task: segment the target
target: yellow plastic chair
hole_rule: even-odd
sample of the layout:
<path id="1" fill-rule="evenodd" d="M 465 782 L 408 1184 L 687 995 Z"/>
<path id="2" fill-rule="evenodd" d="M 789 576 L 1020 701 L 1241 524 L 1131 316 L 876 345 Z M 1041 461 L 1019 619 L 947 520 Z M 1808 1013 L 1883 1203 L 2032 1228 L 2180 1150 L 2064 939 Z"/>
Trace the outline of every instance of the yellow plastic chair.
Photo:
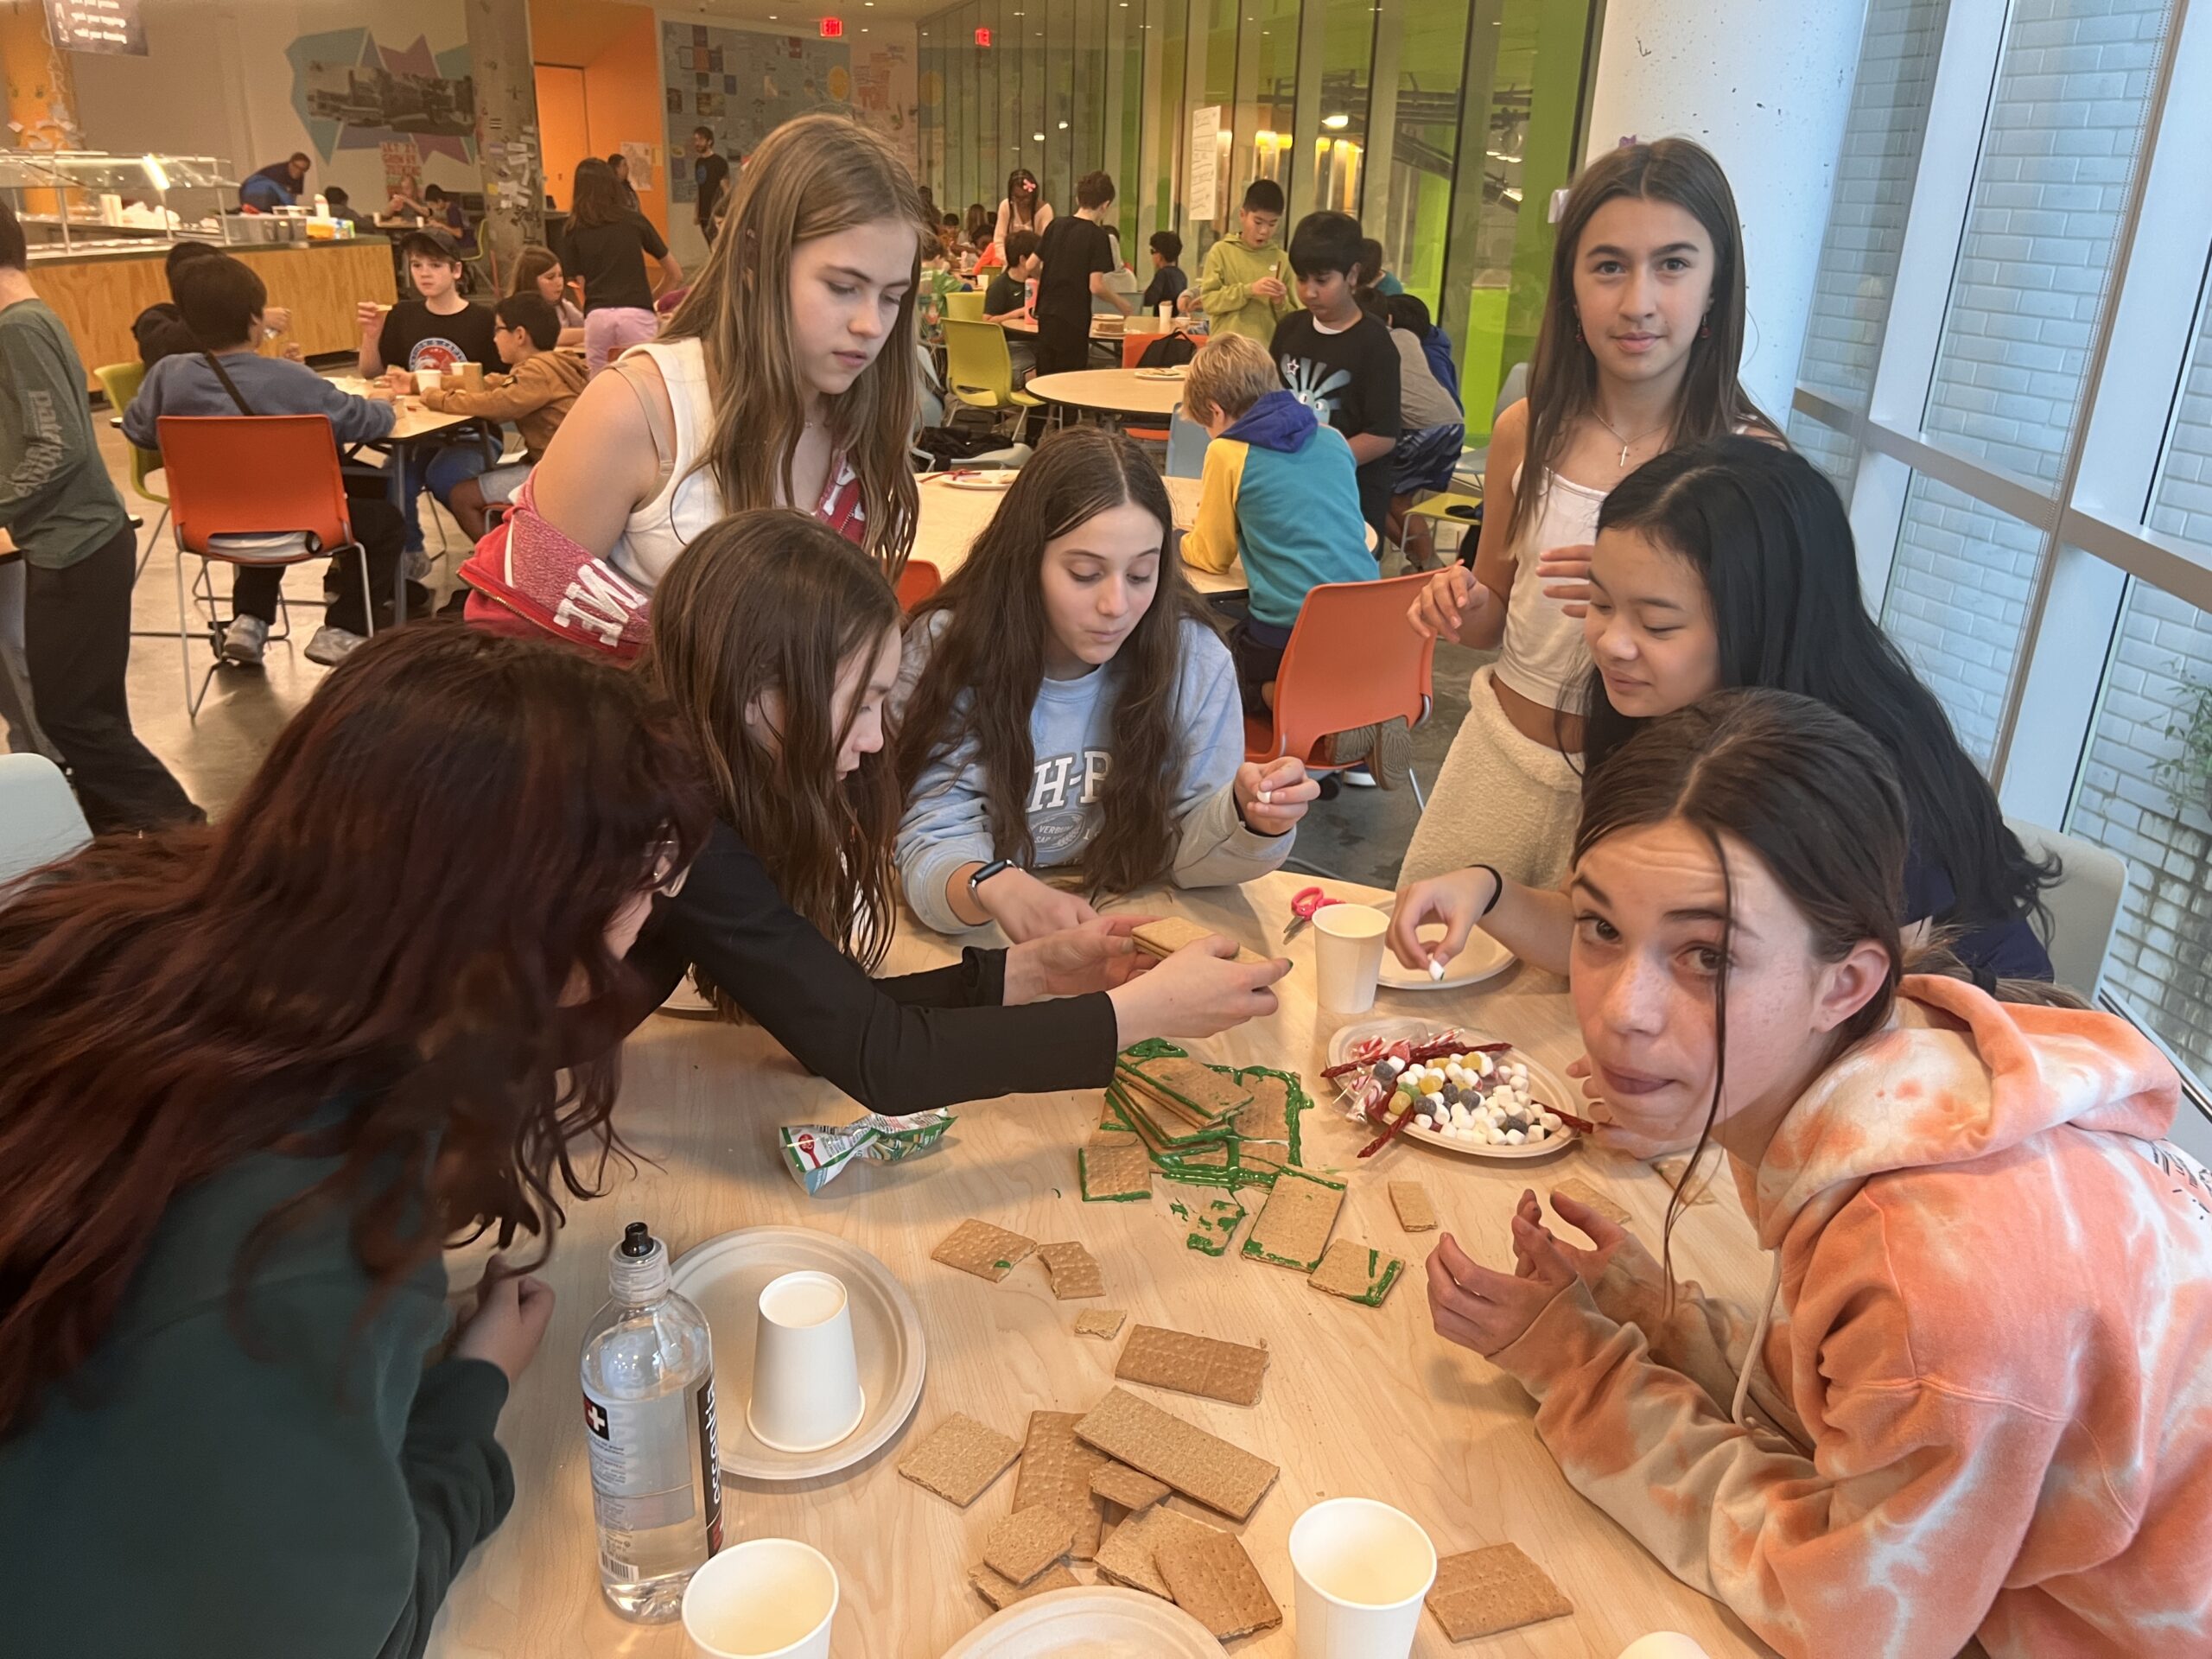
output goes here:
<path id="1" fill-rule="evenodd" d="M 947 360 L 947 385 L 953 396 L 965 405 L 993 410 L 1023 410 L 1041 406 L 1044 400 L 1014 387 L 1012 364 L 1004 331 L 998 324 L 948 319 L 944 325 Z"/>
<path id="2" fill-rule="evenodd" d="M 966 322 L 982 322 L 984 319 L 985 294 L 980 290 L 948 292 L 943 298 L 944 314 L 947 319 Z"/>
<path id="3" fill-rule="evenodd" d="M 1454 526 L 1465 533 L 1477 529 L 1484 499 L 1479 492 L 1471 493 L 1452 491 L 1427 497 L 1408 509 L 1402 522 L 1398 550 L 1402 559 L 1408 531 L 1415 518 L 1429 519 L 1439 524 Z"/>
<path id="4" fill-rule="evenodd" d="M 137 395 L 147 372 L 144 364 L 134 361 L 102 365 L 92 370 L 118 422 Z M 130 445 L 130 482 L 135 493 L 161 505 L 162 510 L 141 558 L 141 570 L 168 516 L 169 498 L 166 493 L 149 488 L 148 480 L 162 467 L 160 453 Z"/>

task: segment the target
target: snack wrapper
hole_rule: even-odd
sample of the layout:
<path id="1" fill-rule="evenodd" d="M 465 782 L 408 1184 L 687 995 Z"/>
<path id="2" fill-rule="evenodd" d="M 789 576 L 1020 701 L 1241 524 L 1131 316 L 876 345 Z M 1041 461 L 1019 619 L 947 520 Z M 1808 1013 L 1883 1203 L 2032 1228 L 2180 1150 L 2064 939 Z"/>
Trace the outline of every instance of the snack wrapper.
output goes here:
<path id="1" fill-rule="evenodd" d="M 957 1119 L 948 1109 L 935 1109 L 901 1117 L 868 1114 L 841 1126 L 807 1125 L 785 1126 L 779 1130 L 779 1145 L 784 1164 L 809 1195 L 815 1194 L 855 1160 L 891 1164 L 932 1150 Z"/>

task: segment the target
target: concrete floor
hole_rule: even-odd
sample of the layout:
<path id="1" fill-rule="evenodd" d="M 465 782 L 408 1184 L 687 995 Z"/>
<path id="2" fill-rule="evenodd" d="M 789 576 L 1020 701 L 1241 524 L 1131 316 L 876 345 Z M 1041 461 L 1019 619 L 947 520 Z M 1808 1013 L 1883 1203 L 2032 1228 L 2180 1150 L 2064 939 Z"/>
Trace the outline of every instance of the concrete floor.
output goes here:
<path id="1" fill-rule="evenodd" d="M 300 654 L 321 618 L 318 610 L 295 610 L 291 642 L 270 644 L 264 670 L 219 670 L 195 722 L 188 717 L 176 629 L 176 554 L 166 524 L 154 534 L 160 506 L 130 493 L 126 445 L 103 418 L 98 423 L 104 456 L 129 509 L 144 518 L 141 549 L 149 548 L 135 595 L 130 695 L 136 730 L 200 804 L 214 816 L 228 810 L 289 715 L 304 702 L 326 671 Z M 1411 791 L 1344 788 L 1332 800 L 1317 803 L 1299 832 L 1293 867 L 1338 879 L 1390 887 L 1419 814 Z M 1436 652 L 1434 713 L 1414 735 L 1414 768 L 1425 788 L 1433 779 L 1465 710 L 1467 679 L 1485 656 L 1446 645 Z M 436 563 L 430 586 L 442 596 L 467 547 L 457 525 L 425 495 L 422 501 L 426 540 Z M 286 592 L 304 598 L 319 597 L 321 565 L 307 565 L 287 575 Z M 188 653 L 194 685 L 211 659 L 205 632 L 194 632 Z M 227 588 L 227 572 L 217 566 L 217 586 Z M 185 561 L 188 583 L 199 562 Z M 448 552 L 440 554 L 440 527 Z"/>

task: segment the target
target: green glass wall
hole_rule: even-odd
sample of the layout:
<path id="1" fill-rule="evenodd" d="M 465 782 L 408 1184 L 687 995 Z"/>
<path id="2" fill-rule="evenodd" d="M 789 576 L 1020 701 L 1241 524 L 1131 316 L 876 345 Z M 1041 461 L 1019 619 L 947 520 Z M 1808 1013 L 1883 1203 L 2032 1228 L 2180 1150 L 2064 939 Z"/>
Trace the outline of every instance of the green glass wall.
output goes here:
<path id="1" fill-rule="evenodd" d="M 925 180 L 949 208 L 998 202 L 1012 167 L 1030 167 L 1057 212 L 1072 210 L 1074 179 L 1097 167 L 1115 175 L 1124 254 L 1142 274 L 1146 238 L 1159 228 L 1179 232 L 1192 272 L 1213 239 L 1233 230 L 1236 204 L 1251 179 L 1269 176 L 1283 185 L 1292 219 L 1323 207 L 1352 212 L 1383 245 L 1389 266 L 1449 334 L 1461 372 L 1471 443 L 1484 442 L 1503 377 L 1531 350 L 1551 253 L 1549 199 L 1570 178 L 1580 130 L 1593 0 L 968 0 L 920 23 L 918 141 Z M 1210 105 L 1219 109 L 1217 200 L 1185 201 L 1192 114 Z"/>

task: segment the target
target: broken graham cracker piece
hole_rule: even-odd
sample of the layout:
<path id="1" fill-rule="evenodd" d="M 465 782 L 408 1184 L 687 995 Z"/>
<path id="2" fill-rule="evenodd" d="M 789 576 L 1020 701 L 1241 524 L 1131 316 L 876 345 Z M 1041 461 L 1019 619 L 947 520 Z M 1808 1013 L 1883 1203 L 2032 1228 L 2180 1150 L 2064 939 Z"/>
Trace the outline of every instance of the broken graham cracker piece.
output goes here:
<path id="1" fill-rule="evenodd" d="M 1164 918 L 1133 929 L 1130 936 L 1138 949 L 1161 959 L 1198 940 L 1214 937 L 1230 937 L 1222 930 L 1211 928 L 1179 918 Z M 1236 960 L 1255 966 L 1268 960 L 1239 944 Z"/>
<path id="2" fill-rule="evenodd" d="M 1370 1306 L 1380 1306 L 1404 1268 L 1404 1261 L 1347 1239 L 1338 1239 L 1330 1245 L 1319 1267 L 1309 1277 L 1309 1282 L 1319 1290 Z"/>
<path id="3" fill-rule="evenodd" d="M 1440 1558 L 1427 1603 L 1452 1641 L 1460 1642 L 1573 1613 L 1573 1606 L 1539 1567 L 1514 1544 L 1507 1543 Z"/>
<path id="4" fill-rule="evenodd" d="M 1089 1560 L 1096 1553 L 1102 1529 L 1102 1514 L 1090 1488 L 1093 1476 L 1110 1461 L 1103 1454 L 1077 1440 L 1072 1431 L 1081 1414 L 1039 1410 L 1031 1412 L 1012 1504 L 1016 1514 L 1040 1507 L 1061 1511 L 1071 1523 L 1071 1539 L 1066 1548 L 1078 1560 Z M 987 1551 L 986 1561 L 998 1567 Z"/>
<path id="5" fill-rule="evenodd" d="M 1344 1198 L 1344 1188 L 1286 1167 L 1276 1180 L 1241 1250 L 1243 1256 L 1310 1274 L 1319 1266 Z"/>
<path id="6" fill-rule="evenodd" d="M 1125 1144 L 1107 1147 L 1086 1146 L 1078 1152 L 1080 1187 L 1084 1202 L 1126 1202 L 1148 1198 L 1151 1190 L 1152 1160 L 1142 1143 L 1131 1135 Z"/>
<path id="7" fill-rule="evenodd" d="M 1581 1204 L 1618 1224 L 1624 1226 L 1632 1222 L 1630 1213 L 1616 1201 L 1600 1192 L 1580 1177 L 1573 1177 L 1553 1184 L 1551 1190 L 1554 1194 L 1561 1195 Z"/>
<path id="8" fill-rule="evenodd" d="M 1066 1511 L 1046 1503 L 1021 1508 L 1018 1495 L 1016 1510 L 993 1525 L 986 1537 L 982 1564 L 1015 1585 L 1025 1585 L 1070 1553 L 1076 1522 Z"/>
<path id="9" fill-rule="evenodd" d="M 1239 1074 L 1239 1082 L 1250 1091 L 1251 1100 L 1236 1114 L 1235 1128 L 1241 1140 L 1289 1144 L 1293 1139 L 1291 1084 L 1287 1077 L 1258 1068 L 1250 1068 Z"/>
<path id="10" fill-rule="evenodd" d="M 1439 1217 L 1424 1186 L 1420 1182 L 1394 1180 L 1388 1182 L 1388 1193 L 1402 1230 L 1408 1232 L 1418 1232 L 1435 1230 Z"/>
<path id="11" fill-rule="evenodd" d="M 1205 1536 L 1183 1536 L 1163 1541 L 1154 1548 L 1155 1567 L 1168 1585 L 1174 1604 L 1198 1619 L 1217 1639 L 1227 1639 L 1279 1625 L 1283 1616 L 1238 1537 L 1225 1531 L 1215 1531 Z"/>
<path id="12" fill-rule="evenodd" d="M 1097 1337 L 1109 1341 L 1117 1335 L 1127 1318 L 1126 1311 L 1116 1309 L 1098 1309 L 1082 1312 L 1077 1316 L 1074 1327 L 1077 1335 Z"/>
<path id="13" fill-rule="evenodd" d="M 1257 1402 L 1269 1359 L 1268 1350 L 1142 1324 L 1135 1327 L 1118 1359 L 1116 1377 L 1242 1406 L 1250 1406 Z"/>
<path id="14" fill-rule="evenodd" d="M 1246 1519 L 1280 1472 L 1277 1466 L 1117 1387 L 1075 1426 L 1076 1437 L 1119 1461 L 1151 1476 L 1198 1503 L 1240 1521 Z"/>
<path id="15" fill-rule="evenodd" d="M 1164 1546 L 1221 1530 L 1200 1521 L 1156 1503 L 1122 1522 L 1100 1548 L 1096 1563 L 1100 1577 L 1172 1601 L 1172 1590 L 1156 1566 L 1156 1551 Z"/>
<path id="16" fill-rule="evenodd" d="M 1684 1185 L 1691 1172 L 1691 1160 L 1687 1154 L 1653 1160 L 1652 1166 L 1671 1188 L 1681 1191 L 1681 1205 L 1686 1208 L 1715 1202 L 1712 1190 L 1713 1170 L 1708 1168 Z"/>
<path id="17" fill-rule="evenodd" d="M 1171 1491 L 1165 1484 L 1116 1461 L 1107 1459 L 1090 1476 L 1090 1492 L 1123 1508 L 1132 1516 L 1150 1508 Z"/>
<path id="18" fill-rule="evenodd" d="M 1040 1245 L 1037 1250 L 1047 1268 L 1055 1300 L 1073 1300 L 1103 1296 L 1104 1288 L 1100 1264 L 1084 1244 L 1073 1241 Z"/>
<path id="19" fill-rule="evenodd" d="M 970 1579 L 977 1591 L 995 1610 L 1001 1610 L 1032 1597 L 1056 1590 L 1079 1586 L 1080 1582 L 1064 1563 L 1048 1569 L 1026 1584 L 1014 1584 L 983 1564 L 971 1569 Z"/>
<path id="20" fill-rule="evenodd" d="M 995 1282 L 1002 1280 L 1012 1268 L 1036 1249 L 1035 1241 L 974 1217 L 963 1221 L 931 1251 L 932 1259 Z"/>
<path id="21" fill-rule="evenodd" d="M 944 1421 L 925 1439 L 909 1451 L 898 1465 L 899 1474 L 965 1509 L 994 1483 L 1021 1452 L 1020 1443 L 965 1416 L 956 1413 Z"/>

